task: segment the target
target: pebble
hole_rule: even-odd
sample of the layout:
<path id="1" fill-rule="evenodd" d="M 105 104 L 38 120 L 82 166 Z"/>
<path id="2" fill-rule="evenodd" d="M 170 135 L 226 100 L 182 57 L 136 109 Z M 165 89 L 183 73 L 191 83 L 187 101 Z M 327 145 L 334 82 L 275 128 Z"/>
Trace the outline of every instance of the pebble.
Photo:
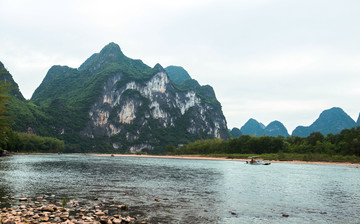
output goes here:
<path id="1" fill-rule="evenodd" d="M 115 220 L 114 218 L 112 222 L 115 224 L 119 224 L 123 221 L 121 220 L 116 218 Z"/>
<path id="2" fill-rule="evenodd" d="M 66 208 L 56 206 L 59 202 L 52 204 L 49 201 L 56 199 L 46 200 L 43 199 L 50 197 L 46 195 L 41 197 L 36 197 L 35 201 L 31 203 L 20 203 L 26 201 L 31 201 L 31 199 L 23 197 L 18 199 L 19 203 L 14 202 L 15 205 L 20 204 L 9 208 L 5 208 L 0 209 L 0 223 L 8 224 L 25 223 L 48 223 L 81 224 L 99 223 L 110 224 L 131 223 L 135 223 L 136 219 L 129 216 L 125 217 L 122 217 L 118 214 L 110 215 L 110 211 L 115 212 L 112 210 L 106 210 L 106 201 L 102 200 L 102 204 L 94 206 L 86 205 L 80 206 L 79 202 L 71 201 L 67 204 Z M 122 204 L 115 207 L 123 211 L 127 211 L 128 207 L 127 205 Z M 141 223 L 148 223 L 144 219 Z M 9 199 L 8 195 L 7 197 L 2 199 Z M 71 211 L 71 214 L 77 214 L 69 216 Z M 95 210 L 91 209 L 95 207 Z M 107 206 L 109 207 L 109 202 Z"/>

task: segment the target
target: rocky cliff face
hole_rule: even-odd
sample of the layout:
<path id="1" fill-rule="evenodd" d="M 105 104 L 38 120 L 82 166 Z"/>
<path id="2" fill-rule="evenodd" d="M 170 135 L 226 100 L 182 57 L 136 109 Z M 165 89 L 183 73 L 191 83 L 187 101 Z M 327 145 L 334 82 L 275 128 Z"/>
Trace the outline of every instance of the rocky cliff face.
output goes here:
<path id="1" fill-rule="evenodd" d="M 312 132 L 321 132 L 325 137 L 328 133 L 336 134 L 340 133 L 344 129 L 348 129 L 352 128 L 356 126 L 356 122 L 340 108 L 336 107 L 329 109 L 322 112 L 319 117 L 314 123 L 307 127 L 299 126 L 293 131 L 292 135 L 301 137 L 305 137 L 309 136 Z"/>
<path id="2" fill-rule="evenodd" d="M 43 82 L 35 92 L 32 101 L 40 105 L 48 105 L 56 98 L 72 108 L 77 108 L 82 118 L 86 117 L 79 133 L 80 137 L 89 139 L 93 142 L 105 142 L 115 149 L 132 152 L 148 150 L 148 151 L 160 148 L 167 144 L 180 144 L 203 138 L 228 138 L 227 126 L 225 118 L 222 112 L 220 103 L 216 100 L 215 95 L 211 87 L 198 85 L 193 86 L 179 85 L 175 86 L 164 69 L 158 64 L 152 69 L 138 60 L 134 60 L 126 57 L 121 51 L 118 45 L 111 43 L 104 48 L 101 52 L 93 55 L 77 69 L 73 69 L 65 67 L 51 69 Z M 66 128 L 60 128 L 63 133 Z"/>

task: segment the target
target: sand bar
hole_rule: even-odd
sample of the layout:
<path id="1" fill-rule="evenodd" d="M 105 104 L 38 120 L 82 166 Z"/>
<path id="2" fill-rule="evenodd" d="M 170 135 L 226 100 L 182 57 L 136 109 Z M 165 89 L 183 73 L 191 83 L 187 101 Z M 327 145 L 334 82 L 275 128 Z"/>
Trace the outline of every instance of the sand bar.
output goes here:
<path id="1" fill-rule="evenodd" d="M 112 155 L 116 157 L 129 157 L 150 158 L 156 158 L 177 159 L 185 159 L 206 160 L 219 160 L 238 161 L 242 161 L 244 162 L 250 159 L 235 159 L 223 157 L 209 157 L 194 155 L 195 156 L 187 155 L 183 155 L 185 156 L 179 155 L 175 156 L 167 155 L 146 155 L 126 154 L 101 154 L 92 153 L 87 155 L 100 156 L 110 156 Z M 300 161 L 296 160 L 290 161 L 266 160 L 272 163 L 286 163 L 307 164 L 311 164 L 332 165 L 340 165 L 355 166 L 359 166 L 360 169 L 360 164 L 353 163 L 347 162 L 328 162 Z"/>

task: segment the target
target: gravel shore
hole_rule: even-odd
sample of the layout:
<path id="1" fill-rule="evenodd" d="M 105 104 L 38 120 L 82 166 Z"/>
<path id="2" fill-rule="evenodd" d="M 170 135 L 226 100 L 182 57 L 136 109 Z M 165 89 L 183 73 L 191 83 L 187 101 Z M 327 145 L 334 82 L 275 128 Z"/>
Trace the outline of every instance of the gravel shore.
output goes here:
<path id="1" fill-rule="evenodd" d="M 54 195 L 49 197 L 45 195 L 37 198 L 20 198 L 16 199 L 13 197 L 6 196 L 2 198 L 2 202 L 0 204 L 1 211 L 0 216 L 0 223 L 4 224 L 31 223 L 72 223 L 77 224 L 96 223 L 109 224 L 132 223 L 143 223 L 141 224 L 149 223 L 145 220 L 141 220 L 135 216 L 135 218 L 128 216 L 128 206 L 123 204 L 116 204 L 113 202 L 109 202 L 95 198 L 94 200 L 86 203 L 71 200 L 66 202 L 66 199 L 56 200 Z"/>

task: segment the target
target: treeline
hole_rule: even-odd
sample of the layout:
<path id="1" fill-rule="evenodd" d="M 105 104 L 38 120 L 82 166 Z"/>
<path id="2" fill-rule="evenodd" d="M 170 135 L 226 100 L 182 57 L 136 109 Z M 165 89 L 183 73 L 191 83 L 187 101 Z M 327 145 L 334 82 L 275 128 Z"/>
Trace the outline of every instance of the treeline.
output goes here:
<path id="1" fill-rule="evenodd" d="M 224 141 L 220 139 L 200 140 L 177 148 L 173 146 L 167 146 L 166 149 L 167 154 L 187 155 L 202 154 L 258 154 L 281 153 L 310 154 L 343 155 L 341 156 L 360 156 L 360 127 L 350 129 L 346 129 L 337 135 L 331 134 L 325 136 L 319 132 L 315 132 L 306 137 L 291 136 L 286 138 L 281 136 L 276 137 L 264 136 L 259 137 L 246 135 Z"/>
<path id="2" fill-rule="evenodd" d="M 10 152 L 15 152 L 38 153 L 36 152 L 43 153 L 54 153 L 63 152 L 65 148 L 65 145 L 63 141 L 54 138 L 48 137 L 43 137 L 31 134 L 20 133 L 11 131 L 8 131 L 6 135 L 6 139 L 0 141 L 0 148 L 6 150 Z"/>

